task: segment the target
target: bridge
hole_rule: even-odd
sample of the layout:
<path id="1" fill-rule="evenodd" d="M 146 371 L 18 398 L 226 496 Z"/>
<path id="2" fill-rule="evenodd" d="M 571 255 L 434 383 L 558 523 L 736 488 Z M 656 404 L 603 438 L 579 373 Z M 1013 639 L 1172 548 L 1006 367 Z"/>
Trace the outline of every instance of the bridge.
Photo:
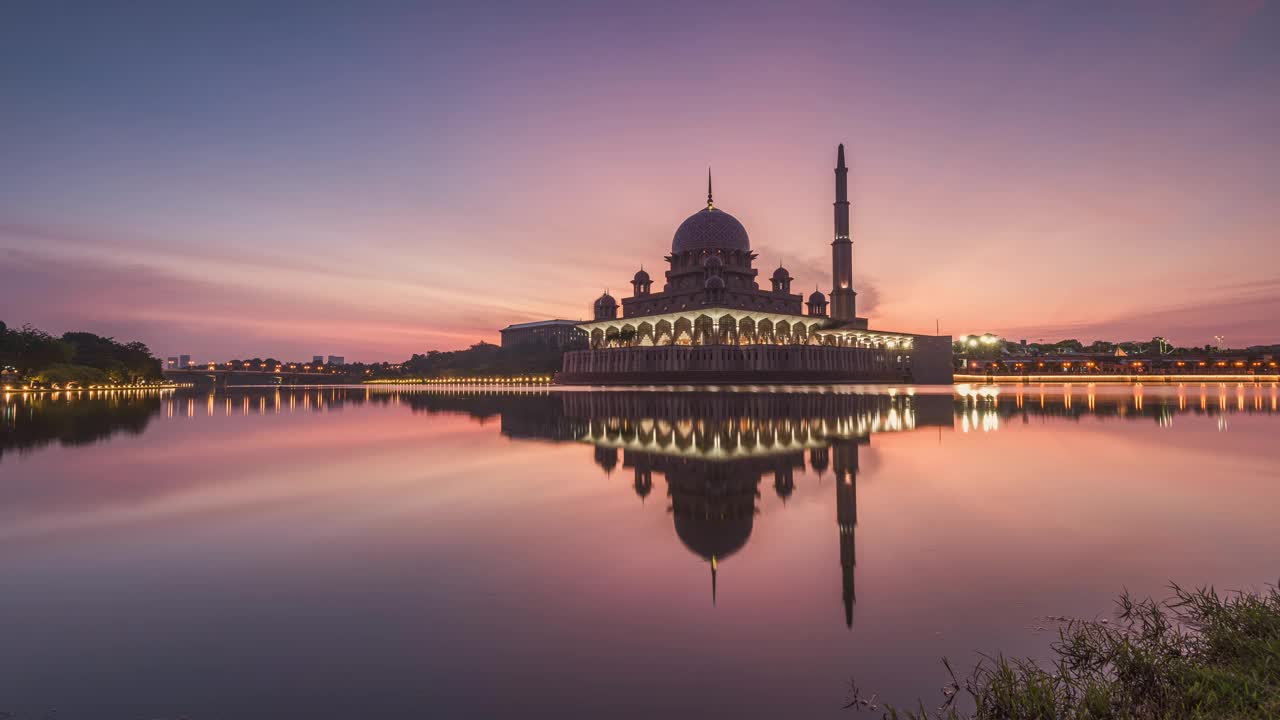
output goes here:
<path id="1" fill-rule="evenodd" d="M 211 386 L 217 389 L 240 386 L 306 385 L 332 384 L 338 381 L 339 376 L 334 373 L 297 369 L 280 368 L 275 370 L 264 370 L 240 369 L 216 366 L 212 368 L 206 367 L 192 367 L 177 369 L 164 369 L 162 373 L 166 380 L 200 386 Z"/>

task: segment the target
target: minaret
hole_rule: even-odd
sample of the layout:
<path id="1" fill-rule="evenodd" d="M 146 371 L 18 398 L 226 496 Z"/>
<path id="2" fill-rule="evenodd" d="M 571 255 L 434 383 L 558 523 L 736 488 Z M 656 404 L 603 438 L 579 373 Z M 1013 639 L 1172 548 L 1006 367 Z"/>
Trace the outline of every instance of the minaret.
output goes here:
<path id="1" fill-rule="evenodd" d="M 853 322 L 856 318 L 856 293 L 853 288 L 853 272 L 852 243 L 850 235 L 850 204 L 848 200 L 847 185 L 848 170 L 845 163 L 844 148 L 842 143 L 838 148 L 838 159 L 835 171 L 836 181 L 836 199 L 834 205 L 834 238 L 832 243 L 833 283 L 830 299 L 830 318 L 838 322 Z"/>

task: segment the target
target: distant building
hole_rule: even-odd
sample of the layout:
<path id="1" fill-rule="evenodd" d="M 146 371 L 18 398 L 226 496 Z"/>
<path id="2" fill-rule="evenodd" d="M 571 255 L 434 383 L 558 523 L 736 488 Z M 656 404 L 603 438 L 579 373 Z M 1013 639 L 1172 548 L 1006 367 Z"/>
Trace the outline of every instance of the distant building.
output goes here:
<path id="1" fill-rule="evenodd" d="M 509 326 L 501 330 L 501 347 L 508 348 L 522 346 L 539 346 L 551 349 L 567 348 L 578 346 L 585 347 L 587 340 L 587 333 L 579 327 L 579 321 L 556 319 L 515 324 Z"/>
<path id="2" fill-rule="evenodd" d="M 327 364 L 332 365 L 345 365 L 345 356 L 329 355 L 327 360 Z"/>
<path id="3" fill-rule="evenodd" d="M 178 357 L 178 368 L 183 369 L 188 368 L 191 364 L 191 356 L 184 354 L 179 356 Z"/>
<path id="4" fill-rule="evenodd" d="M 314 355 L 312 361 L 312 365 L 320 365 L 324 364 L 324 355 Z"/>
<path id="5" fill-rule="evenodd" d="M 176 356 L 169 356 L 166 361 L 166 369 L 177 369 L 178 367 L 179 358 Z"/>

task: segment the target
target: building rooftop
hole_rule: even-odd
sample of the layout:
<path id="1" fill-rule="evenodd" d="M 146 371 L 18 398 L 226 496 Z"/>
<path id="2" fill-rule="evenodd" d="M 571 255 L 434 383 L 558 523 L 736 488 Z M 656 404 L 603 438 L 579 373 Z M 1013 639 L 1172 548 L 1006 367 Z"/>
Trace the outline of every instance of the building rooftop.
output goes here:
<path id="1" fill-rule="evenodd" d="M 559 319 L 547 320 L 513 324 L 503 328 L 503 331 L 534 328 L 539 327 L 546 327 L 564 325 L 578 325 L 582 321 Z"/>

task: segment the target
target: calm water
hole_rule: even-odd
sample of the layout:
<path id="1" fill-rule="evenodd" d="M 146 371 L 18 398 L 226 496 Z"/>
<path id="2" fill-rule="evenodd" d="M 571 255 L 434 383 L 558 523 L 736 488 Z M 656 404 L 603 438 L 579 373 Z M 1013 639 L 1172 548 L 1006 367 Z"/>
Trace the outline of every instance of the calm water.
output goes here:
<path id="1" fill-rule="evenodd" d="M 1042 656 L 1052 634 L 1042 616 L 1110 617 L 1117 590 L 1159 594 L 1166 582 L 1256 588 L 1280 578 L 1280 415 L 1275 384 L 1183 386 L 873 388 L 740 392 L 465 392 L 346 389 L 8 398 L 0 406 L 0 710 L 37 717 L 56 707 L 58 718 L 470 717 L 500 715 L 839 717 L 849 681 L 898 701 L 937 700 L 944 655 L 966 668 L 981 650 Z"/>

